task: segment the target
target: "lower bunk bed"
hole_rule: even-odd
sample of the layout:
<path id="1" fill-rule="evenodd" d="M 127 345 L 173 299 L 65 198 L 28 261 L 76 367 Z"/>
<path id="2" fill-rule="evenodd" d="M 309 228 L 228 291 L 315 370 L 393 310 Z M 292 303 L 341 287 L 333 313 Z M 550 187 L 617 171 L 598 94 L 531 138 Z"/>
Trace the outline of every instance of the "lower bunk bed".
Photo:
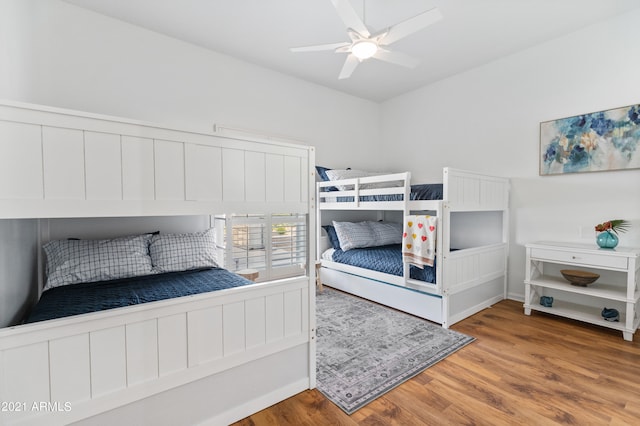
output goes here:
<path id="1" fill-rule="evenodd" d="M 436 286 L 437 265 L 420 268 L 411 264 L 409 281 L 403 278 L 403 263 L 400 245 L 394 245 L 350 250 L 346 252 L 338 249 L 329 248 L 323 252 L 320 278 L 323 284 L 350 293 L 440 324 L 447 327 L 471 315 L 504 299 L 504 279 L 505 255 L 504 245 L 499 244 L 480 248 L 450 251 L 452 255 L 449 261 L 455 264 L 471 266 L 474 270 L 466 276 L 458 276 L 459 281 L 453 288 L 439 294 Z"/>
<path id="2" fill-rule="evenodd" d="M 310 387 L 308 369 L 311 313 L 308 277 L 303 276 L 258 284 L 217 266 L 167 272 L 151 270 L 151 274 L 102 281 L 76 282 L 81 278 L 129 274 L 132 268 L 143 271 L 144 260 L 134 259 L 126 250 L 137 242 L 152 241 L 150 235 L 103 240 L 62 241 L 62 254 L 47 252 L 49 260 L 64 257 L 56 269 L 47 261 L 48 279 L 45 290 L 23 325 L 0 330 L 0 400 L 13 403 L 0 417 L 0 424 L 62 425 L 78 421 L 83 425 L 120 423 L 124 415 L 133 424 L 227 424 Z M 209 232 L 165 236 L 159 238 L 195 242 L 194 248 Z M 94 252 L 78 254 L 78 246 L 100 248 Z M 158 404 L 176 407 L 171 410 L 145 410 Z M 51 285 L 61 268 L 65 273 L 63 282 Z M 202 258 L 201 250 L 187 251 Z M 184 256 L 186 246 L 178 244 Z M 219 389 L 214 394 L 203 389 Z M 181 409 L 185 405 L 191 407 L 187 412 Z M 179 394 L 184 400 L 174 400 Z"/>

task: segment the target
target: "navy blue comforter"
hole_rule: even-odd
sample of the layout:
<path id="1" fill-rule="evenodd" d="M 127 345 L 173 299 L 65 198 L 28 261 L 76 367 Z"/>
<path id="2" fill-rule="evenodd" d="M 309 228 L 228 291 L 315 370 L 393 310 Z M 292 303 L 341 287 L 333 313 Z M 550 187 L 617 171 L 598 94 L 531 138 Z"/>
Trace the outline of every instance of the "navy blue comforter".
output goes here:
<path id="1" fill-rule="evenodd" d="M 411 185 L 410 200 L 443 200 L 443 184 L 418 184 L 416 185 Z"/>
<path id="2" fill-rule="evenodd" d="M 253 282 L 219 267 L 210 269 L 168 273 L 108 281 L 68 285 L 51 289 L 44 292 L 26 321 L 28 323 L 98 311 L 207 292 L 252 284 Z"/>
<path id="3" fill-rule="evenodd" d="M 335 250 L 332 257 L 333 261 L 354 266 L 398 276 L 403 276 L 403 266 L 401 248 L 400 244 L 382 246 L 349 250 L 345 252 L 339 249 Z M 435 266 L 431 267 L 425 266 L 423 270 L 415 266 L 410 266 L 410 278 L 431 283 L 435 283 L 436 279 L 435 274 Z"/>

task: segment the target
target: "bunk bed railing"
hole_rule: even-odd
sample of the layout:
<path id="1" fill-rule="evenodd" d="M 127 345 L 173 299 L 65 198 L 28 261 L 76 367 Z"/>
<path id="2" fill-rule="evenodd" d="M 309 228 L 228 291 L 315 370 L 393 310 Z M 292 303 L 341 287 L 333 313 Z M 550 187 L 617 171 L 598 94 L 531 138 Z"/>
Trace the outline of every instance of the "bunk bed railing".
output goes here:
<path id="1" fill-rule="evenodd" d="M 497 243 L 484 246 L 471 248 L 448 252 L 444 273 L 446 277 L 447 284 L 446 289 L 447 293 L 454 294 L 475 286 L 479 283 L 486 282 L 506 275 L 506 257 L 507 243 Z"/>
<path id="2" fill-rule="evenodd" d="M 356 208 L 366 208 L 370 205 L 372 209 L 381 210 L 403 210 L 405 202 L 409 197 L 410 189 L 410 172 L 399 173 L 321 182 L 317 184 L 318 209 L 350 210 Z"/>

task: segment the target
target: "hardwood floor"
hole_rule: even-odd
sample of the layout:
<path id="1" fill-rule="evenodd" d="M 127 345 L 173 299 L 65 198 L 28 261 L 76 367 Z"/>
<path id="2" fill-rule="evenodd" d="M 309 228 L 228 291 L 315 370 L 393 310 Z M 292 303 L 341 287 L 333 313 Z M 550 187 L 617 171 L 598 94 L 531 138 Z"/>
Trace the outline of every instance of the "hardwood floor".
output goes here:
<path id="1" fill-rule="evenodd" d="M 579 425 L 640 425 L 640 344 L 637 332 L 633 343 L 624 341 L 620 332 L 536 312 L 529 316 L 523 315 L 522 302 L 503 301 L 451 327 L 455 330 L 475 337 L 476 341 L 435 365 L 349 416 L 315 390 L 306 391 L 238 422 L 237 426 L 262 425 L 548 425 L 560 424 Z"/>

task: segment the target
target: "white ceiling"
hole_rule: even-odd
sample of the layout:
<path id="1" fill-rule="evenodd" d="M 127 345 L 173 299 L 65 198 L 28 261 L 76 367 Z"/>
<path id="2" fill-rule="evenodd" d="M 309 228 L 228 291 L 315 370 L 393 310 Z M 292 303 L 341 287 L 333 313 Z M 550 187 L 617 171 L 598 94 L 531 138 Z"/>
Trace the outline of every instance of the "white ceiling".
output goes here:
<path id="1" fill-rule="evenodd" d="M 392 49 L 420 58 L 421 62 L 414 70 L 370 59 L 359 65 L 350 79 L 337 80 L 346 55 L 332 52 L 291 53 L 289 47 L 349 41 L 345 28 L 330 0 L 65 0 L 70 3 L 227 55 L 353 95 L 375 101 L 382 101 L 441 79 L 618 15 L 640 6 L 639 0 L 366 0 L 364 21 L 373 33 L 437 6 L 444 16 L 443 20 L 392 45 Z M 361 18 L 364 0 L 350 0 Z"/>

